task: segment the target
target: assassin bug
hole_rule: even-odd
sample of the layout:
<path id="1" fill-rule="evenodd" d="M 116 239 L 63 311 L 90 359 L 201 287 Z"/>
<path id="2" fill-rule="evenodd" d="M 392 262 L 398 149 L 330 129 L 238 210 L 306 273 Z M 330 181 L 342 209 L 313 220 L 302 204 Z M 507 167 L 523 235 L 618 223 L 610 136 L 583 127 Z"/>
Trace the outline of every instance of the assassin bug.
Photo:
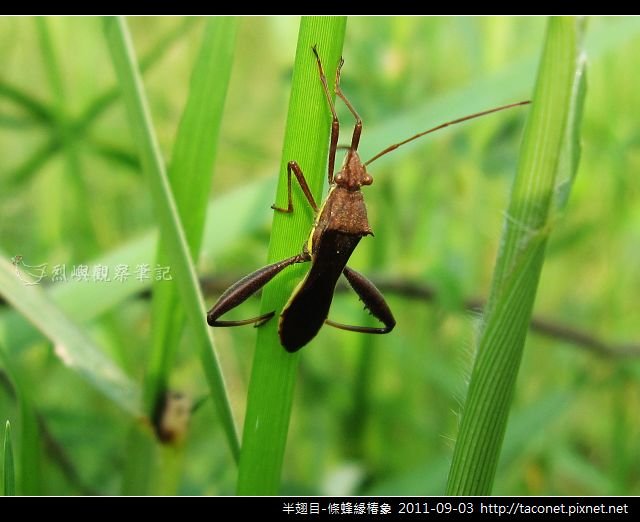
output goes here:
<path id="1" fill-rule="evenodd" d="M 284 208 L 272 205 L 275 211 L 290 213 L 293 209 L 291 190 L 292 173 L 297 180 L 316 217 L 314 225 L 301 253 L 259 269 L 241 279 L 225 291 L 206 316 L 209 326 L 236 326 L 248 324 L 262 325 L 275 315 L 275 310 L 247 320 L 219 320 L 220 316 L 239 305 L 261 288 L 285 268 L 296 263 L 311 262 L 311 266 L 305 277 L 294 290 L 279 317 L 278 332 L 282 346 L 289 352 L 297 351 L 313 339 L 324 323 L 341 329 L 364 333 L 383 334 L 391 331 L 396 323 L 392 313 L 383 296 L 371 281 L 346 265 L 352 253 L 362 237 L 373 234 L 368 222 L 361 186 L 372 184 L 373 179 L 365 168 L 378 158 L 415 139 L 448 126 L 498 111 L 529 103 L 524 101 L 495 108 L 460 118 L 437 126 L 386 148 L 367 161 L 362 162 L 357 151 L 362 130 L 362 120 L 340 88 L 340 77 L 343 59 L 337 67 L 334 87 L 335 93 L 344 103 L 356 120 L 350 144 L 340 171 L 334 174 L 336 152 L 338 148 L 339 122 L 320 58 L 315 45 L 312 49 L 316 58 L 320 78 L 332 117 L 332 122 L 328 163 L 329 192 L 322 206 L 318 207 L 307 184 L 302 170 L 296 161 L 289 161 L 287 168 L 288 206 Z M 336 284 L 342 273 L 370 313 L 382 323 L 382 327 L 355 326 L 338 323 L 327 319 Z"/>

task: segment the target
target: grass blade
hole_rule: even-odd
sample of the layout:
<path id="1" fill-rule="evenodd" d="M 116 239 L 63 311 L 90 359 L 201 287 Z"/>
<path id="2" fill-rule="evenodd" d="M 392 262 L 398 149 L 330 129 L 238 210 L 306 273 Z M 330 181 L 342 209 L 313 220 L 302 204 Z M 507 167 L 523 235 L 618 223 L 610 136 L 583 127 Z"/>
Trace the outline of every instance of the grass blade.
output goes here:
<path id="1" fill-rule="evenodd" d="M 12 85 L 8 84 L 3 77 L 0 81 L 0 99 L 5 99 L 12 102 L 19 107 L 25 112 L 27 117 L 36 122 L 49 125 L 55 121 L 55 116 L 50 107 L 36 98 Z"/>
<path id="2" fill-rule="evenodd" d="M 526 87 L 524 80 L 530 76 L 521 72 L 531 69 L 528 59 L 525 64 L 519 62 L 491 75 L 479 85 L 473 84 L 429 100 L 424 106 L 415 107 L 394 117 L 367 127 L 365 138 L 361 144 L 362 156 L 370 156 L 407 134 L 407 129 L 421 130 L 431 122 L 435 124 L 451 117 L 452 113 L 470 113 L 478 108 L 476 98 L 486 100 L 492 92 L 500 103 L 521 95 Z M 268 208 L 272 202 L 272 188 L 276 179 L 261 179 L 209 202 L 202 252 L 209 258 L 213 258 L 236 241 L 263 224 L 269 214 Z M 100 299 L 96 299 L 92 287 L 71 281 L 51 289 L 51 298 L 69 315 L 82 322 L 96 317 L 148 287 L 149 281 L 139 281 L 134 278 L 119 285 L 112 285 L 102 290 Z M 614 51 L 640 33 L 640 20 L 629 18 L 589 33 L 590 56 Z M 156 250 L 157 235 L 154 230 L 139 238 L 128 242 L 107 253 L 93 263 L 111 266 L 121 261 L 133 266 L 152 262 L 147 254 Z M 39 334 L 22 317 L 10 310 L 0 314 L 0 336 L 11 350 L 17 349 L 33 341 Z M 182 26 L 163 37 L 158 45 L 141 60 L 141 68 L 150 67 L 188 29 L 187 24 L 197 20 L 188 17 Z M 103 102 L 95 102 L 78 123 L 79 134 L 83 134 L 103 111 L 118 98 L 118 92 L 113 89 L 99 97 Z M 411 151 L 410 146 L 405 146 L 380 159 L 377 165 L 398 160 Z M 227 223 L 222 231 L 218 225 L 233 210 L 236 219 Z M 7 87 L 0 81 L 0 97 Z M 264 214 L 257 215 L 255 208 L 264 208 Z M 442 106 L 446 111 L 439 117 Z"/>
<path id="3" fill-rule="evenodd" d="M 61 215 L 50 221 L 59 222 L 62 230 L 77 237 L 95 238 L 95 233 L 86 217 L 91 215 L 80 157 L 68 114 L 68 97 L 65 92 L 61 70 L 49 21 L 46 17 L 36 17 L 35 22 L 45 70 L 53 97 L 53 105 L 57 124 L 55 129 L 58 139 L 62 145 L 62 150 L 65 162 L 65 169 L 61 175 L 71 196 L 72 205 L 60 205 L 54 212 Z M 95 246 L 92 238 L 86 242 L 73 242 L 73 255 L 79 258 L 86 258 L 88 252 L 94 250 Z M 55 196 L 53 199 L 62 199 Z"/>
<path id="4" fill-rule="evenodd" d="M 227 17 L 215 17 L 207 20 L 200 51 L 193 68 L 189 95 L 177 134 L 168 175 L 192 256 L 195 260 L 199 254 L 206 214 L 208 198 L 227 88 L 231 72 L 237 20 Z M 176 287 L 160 281 L 153 284 L 152 297 L 152 327 L 153 339 L 147 365 L 143 395 L 144 409 L 155 422 L 157 411 L 163 403 L 169 387 L 169 381 L 185 320 L 185 314 Z M 127 462 L 126 479 L 123 484 L 125 494 L 145 494 L 150 493 L 175 494 L 180 478 L 180 467 L 183 453 L 179 447 L 165 448 L 155 452 L 158 459 L 151 458 L 154 440 L 134 426 L 130 442 L 134 454 Z M 161 240 L 157 247 L 157 266 L 167 266 L 170 262 L 165 242 Z M 160 468 L 152 472 L 151 468 L 157 459 Z"/>
<path id="5" fill-rule="evenodd" d="M 95 388 L 104 394 L 130 414 L 140 415 L 140 395 L 137 387 L 96 345 L 79 326 L 78 326 L 54 304 L 43 290 L 37 285 L 28 286 L 21 278 L 27 278 L 23 273 L 19 278 L 16 273 L 17 267 L 7 262 L 4 255 L 0 257 L 0 292 L 10 304 L 33 324 L 39 330 L 54 343 L 55 353 L 65 365 L 71 368 Z"/>
<path id="6" fill-rule="evenodd" d="M 168 174 L 191 254 L 195 260 L 199 255 L 206 215 L 208 198 L 227 88 L 231 72 L 237 23 L 235 19 L 227 17 L 208 18 L 201 49 L 192 74 L 190 93 L 177 135 L 171 165 Z M 151 412 L 166 389 L 177 346 L 184 323 L 184 312 L 175 286 L 158 283 L 153 287 L 153 345 L 145 391 L 145 409 Z M 169 257 L 165 244 L 162 240 L 158 247 L 158 265 L 167 266 Z"/>
<path id="7" fill-rule="evenodd" d="M 546 245 L 552 222 L 554 207 L 553 203 L 559 174 L 564 180 L 573 178 L 574 172 L 568 174 L 560 159 L 567 144 L 575 144 L 584 91 L 582 86 L 584 62 L 579 54 L 580 24 L 573 18 L 552 18 L 549 23 L 530 114 L 525 131 L 517 174 L 513 187 L 488 305 L 484 317 L 484 322 L 448 480 L 447 494 L 483 495 L 490 494 L 505 431 L 512 396 L 544 258 Z M 570 166 L 575 169 L 577 162 L 573 161 Z"/>
<path id="8" fill-rule="evenodd" d="M 239 494 L 276 494 L 279 488 L 280 476 L 290 416 L 296 372 L 300 353 L 289 354 L 280 345 L 277 333 L 277 320 L 272 320 L 259 329 L 249 390 L 237 489 Z M 295 158 L 303 170 L 314 197 L 319 201 L 326 173 L 330 117 L 311 47 L 316 44 L 328 74 L 332 75 L 340 56 L 347 19 L 340 17 L 304 17 L 300 25 L 283 153 L 280 173 L 286 173 L 286 163 Z M 298 253 L 311 227 L 313 216 L 300 191 L 294 190 L 294 210 L 292 214 L 275 213 L 268 259 L 270 263 Z M 262 311 L 281 310 L 302 272 L 297 268 L 286 271 L 263 290 Z M 286 199 L 286 176 L 281 174 L 276 201 L 282 204 Z"/>
<path id="9" fill-rule="evenodd" d="M 2 180 L 8 188 L 19 186 L 37 172 L 61 149 L 65 142 L 53 136 L 46 143 L 39 146 L 29 157 L 16 167 L 5 173 L 7 178 Z M 0 79 L 0 98 L 6 98 L 16 104 L 36 122 L 55 129 L 59 122 L 58 115 L 55 110 L 32 96 L 21 91 L 15 87 L 5 83 L 4 79 Z M 119 92 L 115 86 L 96 96 L 78 118 L 67 125 L 67 140 L 86 139 L 87 131 L 96 120 L 118 99 Z M 192 17 L 187 17 L 180 25 L 160 37 L 153 48 L 140 60 L 140 67 L 143 72 L 148 71 L 162 59 L 173 44 L 181 38 L 199 19 Z"/>
<path id="10" fill-rule="evenodd" d="M 273 193 L 276 185 L 275 178 L 262 178 L 261 180 L 226 194 L 209 203 L 203 238 L 202 252 L 210 259 L 215 259 L 239 239 L 263 226 L 270 212 L 268 207 L 273 201 Z M 57 284 L 45 291 L 51 300 L 57 304 L 64 313 L 79 322 L 85 322 L 96 318 L 150 287 L 149 279 L 129 278 L 116 285 L 105 285 L 100 292 L 100 299 L 96 298 L 95 289 L 78 281 L 69 280 L 63 284 Z M 157 250 L 158 235 L 156 231 L 151 231 L 144 235 L 127 242 L 88 264 L 95 265 L 114 266 L 119 263 L 126 263 L 130 266 L 149 264 L 153 262 L 152 253 Z M 39 334 L 27 320 L 13 310 L 9 309 L 0 314 L 0 338 L 11 351 L 17 353 L 37 339 Z M 234 213 L 234 221 L 225 220 L 230 213 Z M 226 223 L 224 227 L 218 226 L 222 222 Z M 262 207 L 263 212 L 255 212 Z"/>
<path id="11" fill-rule="evenodd" d="M 166 172 L 152 124 L 149 110 L 126 23 L 124 18 L 104 18 L 104 27 L 130 122 L 133 135 L 141 157 L 143 167 L 148 176 L 156 214 L 162 236 L 166 243 L 180 296 L 196 342 L 200 349 L 200 355 L 212 398 L 217 410 L 233 456 L 237 459 L 239 455 L 239 445 L 230 405 L 221 371 L 210 333 L 205 321 L 206 311 L 192 259 Z"/>
<path id="12" fill-rule="evenodd" d="M 4 347 L 0 346 L 0 362 L 10 378 L 17 400 L 19 414 L 20 438 L 18 449 L 19 474 L 17 478 L 17 490 L 22 495 L 39 495 L 43 494 L 44 485 L 42 469 L 43 451 L 42 443 L 37 415 L 33 402 L 32 392 L 35 387 L 26 370 L 7 358 Z"/>
<path id="13" fill-rule="evenodd" d="M 6 496 L 11 496 L 15 495 L 15 476 L 13 452 L 12 446 L 10 421 L 6 421 L 3 449 L 3 472 L 4 494 Z"/>

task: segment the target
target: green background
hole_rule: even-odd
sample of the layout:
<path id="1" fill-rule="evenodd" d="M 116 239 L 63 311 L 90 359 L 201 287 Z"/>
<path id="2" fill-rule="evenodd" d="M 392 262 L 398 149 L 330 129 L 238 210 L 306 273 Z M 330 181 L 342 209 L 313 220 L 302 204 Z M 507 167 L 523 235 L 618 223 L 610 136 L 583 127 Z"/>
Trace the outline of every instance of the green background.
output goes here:
<path id="1" fill-rule="evenodd" d="M 379 281 L 428 286 L 438 293 L 430 303 L 385 291 L 398 323 L 393 333 L 379 338 L 325 328 L 302 353 L 280 491 L 286 494 L 441 494 L 444 488 L 471 365 L 480 315 L 464 307 L 487 296 L 527 108 L 521 108 L 449 129 L 394 152 L 370 167 L 375 183 L 364 190 L 375 238 L 364 238 L 349 265 Z M 602 340 L 599 348 L 533 332 L 528 338 L 493 493 L 500 494 L 640 494 L 640 372 L 636 297 L 640 288 L 639 141 L 637 124 L 640 18 L 590 18 L 585 40 L 588 63 L 588 88 L 582 126 L 582 158 L 566 215 L 560 216 L 550 239 L 534 312 L 537 318 L 581 332 L 587 341 Z M 100 20 L 92 18 L 0 18 L 0 251 L 8 263 L 17 254 L 29 265 L 65 265 L 69 280 L 72 267 L 86 263 L 90 269 L 110 254 L 111 278 L 116 264 L 130 261 L 118 248 L 140 242 L 156 225 L 147 181 L 141 172 L 122 103 L 115 98 L 93 119 L 86 110 L 116 83 Z M 360 150 L 365 159 L 387 146 L 443 121 L 531 96 L 546 23 L 545 18 L 353 18 L 347 20 L 342 87 L 365 122 Z M 0 421 L 11 420 L 14 452 L 32 455 L 28 463 L 17 458 L 18 493 L 75 494 L 121 494 L 125 462 L 132 457 L 130 442 L 131 418 L 61 363 L 49 342 L 25 329 L 5 303 L 0 311 Z M 224 202 L 222 225 L 206 228 L 198 275 L 231 281 L 265 264 L 275 190 L 299 20 L 294 18 L 241 18 L 210 196 Z M 205 22 L 167 17 L 128 19 L 138 58 L 158 50 L 143 79 L 164 158 L 169 161 Z M 171 485 L 154 491 L 184 494 L 233 494 L 237 470 L 210 399 L 195 411 L 183 446 L 164 450 L 176 458 Z M 142 381 L 152 334 L 149 296 L 135 294 L 106 306 L 90 320 L 70 317 L 85 327 L 93 341 L 135 381 Z M 216 329 L 214 335 L 237 426 L 242 426 L 255 340 L 255 329 Z M 170 384 L 197 401 L 209 392 L 188 330 L 180 342 Z M 355 295 L 339 294 L 330 315 L 335 321 L 359 324 L 367 320 Z M 86 307 L 98 306 L 117 283 L 77 282 L 88 294 Z M 258 314 L 257 298 L 232 313 L 238 319 Z M 338 105 L 348 136 L 349 113 Z M 218 298 L 215 291 L 205 294 L 208 307 Z M 155 267 L 154 248 L 145 261 Z"/>

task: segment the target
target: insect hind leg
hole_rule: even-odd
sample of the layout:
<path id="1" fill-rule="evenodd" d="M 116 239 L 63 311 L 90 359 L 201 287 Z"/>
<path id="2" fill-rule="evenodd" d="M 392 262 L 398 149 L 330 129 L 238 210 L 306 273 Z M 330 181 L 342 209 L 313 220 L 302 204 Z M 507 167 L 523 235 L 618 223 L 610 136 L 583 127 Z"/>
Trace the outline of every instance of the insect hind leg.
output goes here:
<path id="1" fill-rule="evenodd" d="M 265 323 L 275 315 L 274 310 L 259 316 L 243 320 L 220 320 L 219 318 L 227 312 L 235 308 L 263 287 L 287 266 L 297 263 L 309 261 L 310 257 L 305 252 L 261 268 L 246 276 L 235 283 L 222 294 L 217 302 L 207 313 L 207 323 L 213 327 L 228 327 L 252 324 L 257 328 Z"/>
<path id="2" fill-rule="evenodd" d="M 358 295 L 364 304 L 366 309 L 375 317 L 384 324 L 384 327 L 374 327 L 350 325 L 335 322 L 329 319 L 325 320 L 326 324 L 340 329 L 362 333 L 381 334 L 389 333 L 395 326 L 396 322 L 390 309 L 383 296 L 373 283 L 364 276 L 349 267 L 345 267 L 343 273 L 350 285 Z"/>

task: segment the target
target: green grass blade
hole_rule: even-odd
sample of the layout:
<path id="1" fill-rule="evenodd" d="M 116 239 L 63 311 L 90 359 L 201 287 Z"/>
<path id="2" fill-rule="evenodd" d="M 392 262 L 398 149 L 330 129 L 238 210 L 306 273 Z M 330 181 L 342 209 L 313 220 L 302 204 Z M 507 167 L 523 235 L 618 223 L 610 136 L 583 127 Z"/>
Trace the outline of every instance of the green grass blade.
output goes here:
<path id="1" fill-rule="evenodd" d="M 12 187 L 22 184 L 45 165 L 66 143 L 54 136 L 46 142 L 40 146 L 25 160 L 21 164 L 9 171 L 4 173 L 7 178 L 2 180 L 7 186 Z M 54 109 L 31 95 L 24 92 L 0 79 L 0 98 L 6 98 L 17 105 L 35 121 L 52 128 L 59 123 L 58 115 Z M 118 99 L 119 91 L 115 86 L 106 90 L 94 98 L 78 118 L 68 125 L 68 138 L 75 140 L 87 138 L 88 130 L 103 113 Z M 199 19 L 192 17 L 187 17 L 181 24 L 160 37 L 154 46 L 140 61 L 140 67 L 143 72 L 148 71 L 160 61 L 171 47 L 189 31 L 194 24 L 198 23 Z"/>
<path id="2" fill-rule="evenodd" d="M 239 445 L 229 400 L 209 329 L 205 322 L 206 312 L 196 273 L 162 158 L 153 128 L 147 102 L 125 20 L 110 17 L 104 19 L 104 28 L 111 52 L 114 66 L 121 88 L 135 142 L 139 150 L 144 170 L 148 174 L 151 191 L 160 230 L 170 255 L 171 266 L 184 308 L 199 350 L 212 398 L 217 410 L 234 459 L 239 457 Z"/>
<path id="3" fill-rule="evenodd" d="M 558 163 L 553 200 L 552 212 L 560 214 L 565 210 L 577 172 L 581 154 L 581 144 L 579 139 L 586 88 L 585 63 L 584 65 L 585 55 L 579 56 L 580 63 L 577 69 L 569 108 L 568 121 L 565 131 L 563 143 Z"/>
<path id="4" fill-rule="evenodd" d="M 408 135 L 408 128 L 417 131 L 442 121 L 437 119 L 441 107 L 454 103 L 464 103 L 459 106 L 449 106 L 441 117 L 442 120 L 450 118 L 454 112 L 469 113 L 478 108 L 475 99 L 486 99 L 493 92 L 501 103 L 523 92 L 525 75 L 521 72 L 530 68 L 528 61 L 510 66 L 490 76 L 479 85 L 474 84 L 430 100 L 426 104 L 366 128 L 361 149 L 364 156 L 373 155 L 390 143 Z M 235 241 L 264 224 L 272 198 L 273 179 L 260 179 L 209 203 L 202 253 L 212 260 Z M 111 285 L 101 291 L 100 299 L 95 298 L 93 287 L 70 281 L 51 290 L 51 298 L 69 315 L 81 322 L 94 318 L 148 287 L 149 281 L 139 281 L 134 278 L 119 285 Z M 639 20 L 629 18 L 589 33 L 590 55 L 612 52 L 629 42 L 640 30 Z M 151 262 L 148 253 L 156 250 L 156 232 L 150 232 L 142 237 L 117 247 L 93 263 L 111 266 L 125 261 L 134 266 Z M 30 343 L 38 336 L 38 332 L 19 315 L 10 310 L 0 314 L 0 337 L 12 351 Z M 188 28 L 185 24 L 196 19 L 188 18 L 182 26 L 163 37 L 157 45 L 141 62 L 141 67 L 154 65 L 163 54 Z M 103 102 L 92 104 L 93 109 L 86 111 L 81 128 L 86 129 L 119 96 L 115 89 L 102 94 Z M 411 151 L 407 145 L 380 159 L 376 164 L 376 168 L 385 161 L 396 161 Z M 218 225 L 232 210 L 235 216 L 222 231 Z M 0 97 L 7 87 L 0 81 Z M 265 208 L 264 214 L 257 215 L 255 208 Z M 18 95 L 21 91 L 11 88 Z"/>
<path id="5" fill-rule="evenodd" d="M 0 294 L 19 312 L 25 317 L 41 332 L 54 343 L 54 351 L 63 363 L 77 373 L 95 388 L 104 394 L 130 414 L 140 415 L 140 395 L 138 387 L 104 354 L 79 326 L 54 304 L 43 290 L 37 285 L 28 286 L 24 281 L 28 281 L 25 275 L 16 273 L 17 267 L 6 261 L 4 254 L 0 259 Z"/>
<path id="6" fill-rule="evenodd" d="M 213 259 L 235 242 L 263 225 L 270 214 L 268 207 L 273 202 L 272 189 L 276 180 L 263 178 L 213 200 L 209 203 L 202 252 L 209 259 Z M 435 114 L 437 106 L 446 105 L 450 96 L 457 100 L 474 100 L 475 97 L 485 99 L 487 93 L 500 92 L 499 100 L 503 101 L 523 90 L 519 72 L 524 66 L 518 65 L 509 67 L 492 75 L 479 88 L 475 85 L 464 87 L 453 94 L 446 94 L 431 100 L 423 107 L 414 108 L 389 120 L 385 120 L 367 128 L 362 145 L 362 150 L 368 150 L 371 155 L 390 143 L 407 135 L 409 128 L 416 131 L 428 124 L 423 115 Z M 149 281 L 131 278 L 121 284 L 105 286 L 100 293 L 100 299 L 96 299 L 94 286 L 72 281 L 54 287 L 47 292 L 66 314 L 81 323 L 95 318 L 149 287 Z M 157 232 L 151 231 L 146 234 L 119 246 L 90 263 L 112 266 L 118 263 L 127 263 L 132 266 L 153 263 L 149 253 L 156 250 Z M 12 352 L 30 344 L 40 335 L 22 316 L 10 309 L 0 313 L 0 337 Z M 592 53 L 611 52 L 638 33 L 640 25 L 632 19 L 626 19 L 624 31 L 617 25 L 589 33 L 590 49 Z M 179 30 L 171 31 L 149 55 L 140 61 L 153 65 L 155 61 L 150 60 L 150 56 L 161 56 L 160 49 L 167 49 L 186 29 L 181 26 Z M 477 108 L 476 102 L 467 101 L 463 108 L 449 108 L 443 119 L 449 118 L 457 110 L 470 112 Z M 411 151 L 407 147 L 403 147 L 379 160 L 395 161 Z M 83 125 L 88 125 L 103 112 L 87 111 L 94 116 L 83 116 Z M 221 230 L 217 224 L 232 212 L 235 218 Z M 119 96 L 115 89 L 102 96 L 111 103 Z M 504 87 L 515 84 L 519 87 L 517 91 L 501 91 Z M 255 209 L 264 209 L 264 213 L 258 213 Z M 406 120 L 409 127 L 401 127 Z M 111 106 L 105 103 L 102 107 Z"/>
<path id="7" fill-rule="evenodd" d="M 140 70 L 144 73 L 148 71 L 161 61 L 161 60 L 174 45 L 190 31 L 193 25 L 199 22 L 199 19 L 192 17 L 187 17 L 183 22 L 176 27 L 160 37 L 151 50 L 140 59 Z M 108 89 L 95 98 L 86 108 L 76 122 L 76 128 L 78 135 L 83 135 L 86 129 L 112 105 L 118 98 L 120 93 L 116 85 L 112 88 Z"/>
<path id="8" fill-rule="evenodd" d="M 563 168 L 560 159 L 567 144 L 576 144 L 583 89 L 577 86 L 583 81 L 584 62 L 579 55 L 580 24 L 573 18 L 552 18 L 549 23 L 530 114 L 526 126 L 516 178 L 513 186 L 489 301 L 484 317 L 484 322 L 448 480 L 447 494 L 485 495 L 491 492 L 529 322 L 534 302 L 554 210 L 553 201 L 559 173 Z M 573 134 L 567 138 L 567 129 Z"/>
<path id="9" fill-rule="evenodd" d="M 171 163 L 168 174 L 191 254 L 195 260 L 199 255 L 206 215 L 208 198 L 227 88 L 231 72 L 237 23 L 235 19 L 227 17 L 208 18 L 201 49 L 192 74 L 190 93 L 177 135 Z M 170 372 L 184 323 L 184 312 L 175 286 L 158 283 L 153 288 L 153 313 L 152 320 L 154 337 L 147 382 L 145 388 L 145 409 L 151 411 L 167 386 Z M 162 240 L 159 245 L 157 263 L 161 266 L 166 266 L 170 260 L 165 245 Z"/>
<path id="10" fill-rule="evenodd" d="M 7 419 L 5 430 L 3 448 L 3 473 L 4 495 L 7 496 L 11 496 L 15 495 L 15 475 L 13 451 L 12 446 L 10 422 Z"/>
<path id="11" fill-rule="evenodd" d="M 531 71 L 535 70 L 537 58 L 523 58 L 489 75 L 482 77 L 468 85 L 427 100 L 422 104 L 402 112 L 378 124 L 367 125 L 360 149 L 361 155 L 365 158 L 369 158 L 389 145 L 412 134 L 449 120 L 457 115 L 466 115 L 482 109 L 518 100 L 530 87 Z M 591 58 L 616 51 L 637 37 L 640 32 L 640 18 L 629 17 L 620 20 L 615 24 L 606 25 L 590 32 L 587 39 L 589 54 Z M 376 171 L 384 164 L 396 162 L 416 148 L 425 147 L 425 141 L 417 140 L 375 161 Z M 477 104 L 482 100 L 482 108 Z"/>
<path id="12" fill-rule="evenodd" d="M 59 218 L 53 220 L 61 223 L 61 228 L 68 234 L 78 237 L 86 237 L 87 241 L 73 243 L 71 254 L 78 258 L 85 258 L 89 252 L 95 248 L 92 238 L 96 237 L 86 216 L 91 216 L 80 158 L 76 145 L 76 139 L 70 126 L 68 99 L 66 95 L 57 53 L 55 47 L 49 20 L 45 17 L 36 17 L 35 21 L 44 67 L 52 95 L 57 124 L 54 130 L 57 136 L 57 140 L 61 141 L 65 165 L 63 176 L 67 190 L 71 195 L 72 205 L 61 207 L 55 212 L 61 214 Z"/>
<path id="13" fill-rule="evenodd" d="M 43 493 L 44 485 L 42 469 L 43 449 L 37 414 L 33 403 L 32 392 L 35 388 L 27 369 L 8 358 L 3 346 L 0 345 L 0 362 L 4 370 L 10 378 L 17 400 L 19 415 L 20 438 L 18 448 L 18 461 L 17 490 L 22 495 L 39 495 Z"/>
<path id="14" fill-rule="evenodd" d="M 43 123 L 50 126 L 55 120 L 55 116 L 50 107 L 31 95 L 9 84 L 8 84 L 3 77 L 0 81 L 0 99 L 5 99 L 12 102 L 23 110 L 29 118 L 36 122 Z"/>
<path id="15" fill-rule="evenodd" d="M 28 495 L 42 495 L 44 488 L 43 465 L 44 449 L 32 396 L 31 391 L 30 380 L 23 370 L 16 371 L 14 367 L 13 375 L 18 396 L 20 421 L 19 472 L 19 478 L 18 487 L 21 494 Z"/>
<path id="16" fill-rule="evenodd" d="M 213 169 L 227 88 L 231 72 L 237 20 L 227 17 L 215 17 L 207 20 L 199 55 L 193 68 L 189 95 L 178 131 L 168 174 L 192 257 L 197 260 L 200 250 Z M 153 339 L 147 365 L 143 398 L 145 411 L 152 417 L 168 388 L 170 376 L 185 321 L 185 315 L 176 287 L 157 281 L 152 290 L 152 325 Z M 131 436 L 132 458 L 128 460 L 123 489 L 124 494 L 175 494 L 180 480 L 180 465 L 183 453 L 179 447 L 163 448 L 156 452 L 157 459 L 151 458 L 153 442 L 148 435 L 133 427 Z M 159 242 L 156 262 L 160 266 L 167 266 L 170 262 L 164 241 Z M 153 473 L 151 469 L 157 461 L 158 469 Z M 149 468 L 147 474 L 143 473 L 144 468 Z"/>
<path id="17" fill-rule="evenodd" d="M 272 320 L 259 329 L 248 396 L 237 490 L 239 494 L 278 494 L 281 470 L 290 416 L 296 371 L 301 353 L 289 354 L 280 345 L 277 333 L 277 320 Z M 299 162 L 315 199 L 319 202 L 326 170 L 329 131 L 331 118 L 318 76 L 318 71 L 311 48 L 316 43 L 328 75 L 333 76 L 342 48 L 346 23 L 344 17 L 304 17 L 300 25 L 281 168 L 281 173 L 276 202 L 282 205 L 286 200 L 286 163 L 294 159 Z M 298 253 L 311 228 L 313 216 L 300 190 L 295 189 L 293 202 L 295 210 L 292 214 L 275 213 L 268 260 L 273 262 Z M 281 310 L 302 272 L 299 267 L 287 271 L 264 289 L 261 311 Z"/>
<path id="18" fill-rule="evenodd" d="M 54 102 L 54 106 L 56 110 L 60 110 L 60 106 L 64 98 L 64 88 L 57 58 L 49 28 L 49 20 L 45 17 L 37 17 L 34 19 L 36 27 L 38 38 L 43 59 L 43 63 L 48 80 L 53 94 Z"/>
<path id="19" fill-rule="evenodd" d="M 263 226 L 270 213 L 269 207 L 272 203 L 276 182 L 275 178 L 262 178 L 261 180 L 225 194 L 209 203 L 203 238 L 202 250 L 208 259 L 214 260 L 236 242 L 251 232 Z M 69 280 L 63 284 L 58 284 L 45 291 L 51 300 L 57 304 L 64 313 L 80 323 L 94 319 L 150 287 L 150 283 L 147 279 L 129 278 L 116 285 L 105 285 L 100 292 L 100 299 L 96 298 L 95 290 L 91 285 L 87 285 L 80 281 Z M 90 265 L 114 266 L 119 263 L 125 263 L 131 266 L 153 263 L 153 254 L 157 249 L 157 232 L 153 231 L 125 243 L 91 262 Z M 27 320 L 13 310 L 9 309 L 0 314 L 0 340 L 14 353 L 29 345 L 39 338 L 39 333 Z M 226 218 L 233 213 L 234 218 L 231 222 Z M 218 226 L 222 222 L 226 223 L 224 227 Z M 258 213 L 256 209 L 265 209 Z"/>

